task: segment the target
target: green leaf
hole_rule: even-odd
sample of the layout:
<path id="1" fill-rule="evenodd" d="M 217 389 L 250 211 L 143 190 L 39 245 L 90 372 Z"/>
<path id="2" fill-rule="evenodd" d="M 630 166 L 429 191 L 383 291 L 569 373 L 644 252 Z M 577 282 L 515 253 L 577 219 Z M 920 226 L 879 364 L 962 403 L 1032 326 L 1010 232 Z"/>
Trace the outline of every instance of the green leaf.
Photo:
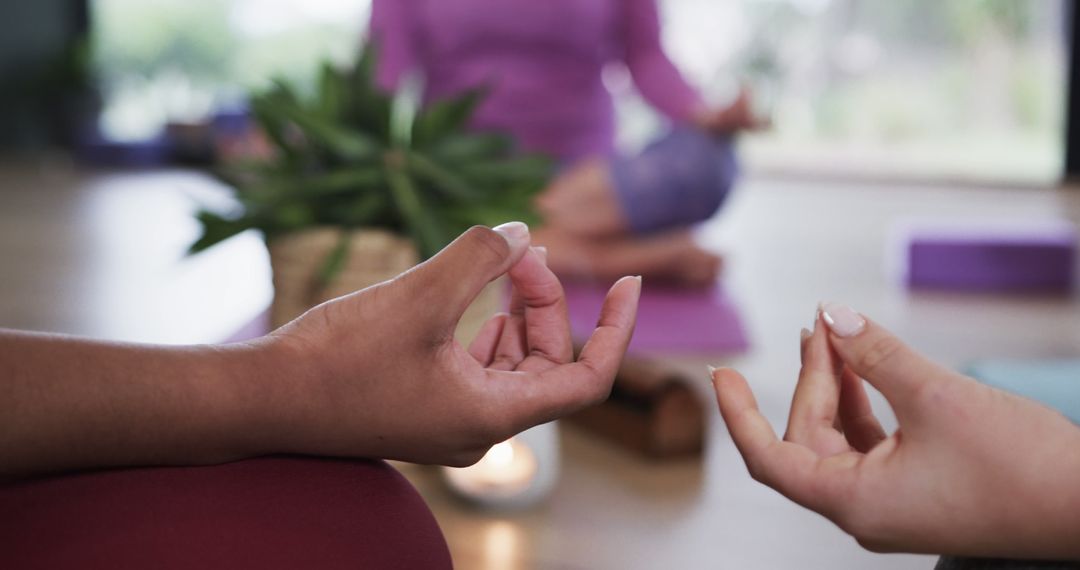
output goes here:
<path id="1" fill-rule="evenodd" d="M 393 169 L 388 172 L 388 180 L 392 195 L 406 225 L 419 248 L 423 257 L 427 258 L 434 255 L 450 241 L 441 224 L 425 206 L 415 186 L 408 176 L 399 170 Z"/>
<path id="2" fill-rule="evenodd" d="M 275 211 L 274 222 L 278 231 L 287 231 L 301 229 L 314 225 L 316 217 L 311 206 L 305 203 L 300 203 L 292 202 L 279 205 Z"/>
<path id="3" fill-rule="evenodd" d="M 453 172 L 418 152 L 413 151 L 407 154 L 407 163 L 418 176 L 428 181 L 454 199 L 466 202 L 474 202 L 482 198 L 481 194 L 474 190 L 470 183 Z"/>
<path id="4" fill-rule="evenodd" d="M 336 278 L 343 269 L 348 256 L 352 236 L 349 231 L 342 231 L 338 242 L 335 246 L 327 255 L 320 267 L 317 274 L 317 282 L 320 288 L 324 288 Z"/>
<path id="5" fill-rule="evenodd" d="M 363 132 L 340 127 L 322 117 L 306 112 L 299 108 L 287 106 L 280 106 L 276 110 L 290 121 L 297 125 L 312 143 L 319 145 L 337 154 L 346 161 L 372 161 L 378 159 L 383 151 L 383 145 L 376 139 Z"/>
<path id="6" fill-rule="evenodd" d="M 281 154 L 288 159 L 293 159 L 298 152 L 289 139 L 286 131 L 288 123 L 281 109 L 289 103 L 272 96 L 255 97 L 251 103 L 251 108 L 254 119 L 262 131 Z"/>
<path id="7" fill-rule="evenodd" d="M 438 159 L 450 163 L 462 161 L 473 161 L 485 158 L 490 159 L 508 154 L 512 148 L 512 143 L 508 136 L 492 133 L 455 133 L 445 137 L 432 147 L 429 154 Z"/>
<path id="8" fill-rule="evenodd" d="M 293 183 L 299 186 L 299 193 L 308 196 L 320 196 L 340 194 L 359 193 L 378 189 L 384 187 L 386 183 L 386 176 L 381 168 L 371 167 L 356 167 L 299 180 Z"/>
<path id="9" fill-rule="evenodd" d="M 196 254 L 256 226 L 251 223 L 251 219 L 243 217 L 232 219 L 224 217 L 216 213 L 205 210 L 197 212 L 196 217 L 202 226 L 202 233 L 198 240 L 189 247 L 188 254 Z"/>
<path id="10" fill-rule="evenodd" d="M 422 108 L 415 118 L 412 138 L 414 145 L 418 148 L 424 148 L 443 139 L 462 129 L 475 109 L 487 94 L 487 89 L 472 89 L 458 96 L 432 102 Z"/>
<path id="11" fill-rule="evenodd" d="M 396 216 L 391 207 L 388 197 L 382 192 L 370 192 L 344 203 L 337 205 L 328 213 L 328 219 L 346 227 L 379 226 L 383 227 L 400 225 L 393 222 Z"/>
<path id="12" fill-rule="evenodd" d="M 549 159 L 536 155 L 528 155 L 517 157 L 510 157 L 500 160 L 486 160 L 471 162 L 462 162 L 457 166 L 462 176 L 474 180 L 483 185 L 503 185 L 518 182 L 532 182 L 538 184 L 542 184 L 548 181 L 554 172 L 554 165 Z"/>
<path id="13" fill-rule="evenodd" d="M 329 61 L 322 63 L 320 72 L 317 95 L 316 96 L 317 112 L 327 120 L 336 121 L 342 117 L 347 95 L 345 81 L 342 75 Z"/>
<path id="14" fill-rule="evenodd" d="M 376 76 L 377 46 L 370 42 L 362 51 L 358 61 L 351 73 L 346 77 L 350 92 L 347 122 L 377 137 L 386 144 L 390 143 L 392 108 L 392 96 L 381 89 L 376 83 Z"/>
<path id="15" fill-rule="evenodd" d="M 474 224 L 496 225 L 512 219 L 535 220 L 531 202 L 553 172 L 551 162 L 536 156 L 516 154 L 512 139 L 502 134 L 469 132 L 465 127 L 484 94 L 480 89 L 415 110 L 416 103 L 403 94 L 394 97 L 377 86 L 375 47 L 368 45 L 352 69 L 340 69 L 324 62 L 319 70 L 313 97 L 301 100 L 292 84 L 280 81 L 252 98 L 252 112 L 277 151 L 269 160 L 230 165 L 219 174 L 234 184 L 244 213 L 236 217 L 201 213 L 203 234 L 192 250 L 204 249 L 248 228 L 258 229 L 268 238 L 322 224 L 342 228 L 379 227 L 411 236 L 425 257 L 435 254 L 460 232 Z M 343 254 L 338 247 L 325 261 L 321 275 L 328 281 L 335 275 Z"/>

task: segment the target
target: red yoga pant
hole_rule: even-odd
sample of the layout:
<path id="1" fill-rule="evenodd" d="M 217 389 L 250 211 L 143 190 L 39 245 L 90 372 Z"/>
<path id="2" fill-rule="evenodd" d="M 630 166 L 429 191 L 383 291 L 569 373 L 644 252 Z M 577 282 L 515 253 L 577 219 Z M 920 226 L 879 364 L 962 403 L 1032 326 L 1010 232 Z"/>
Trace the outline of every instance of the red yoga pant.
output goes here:
<path id="1" fill-rule="evenodd" d="M 401 475 L 384 462 L 285 457 L 269 457 L 210 467 L 168 467 L 131 469 L 64 475 L 0 486 L 0 568 L 160 569 L 397 568 L 445 569 L 452 566 L 445 540 L 432 514 L 416 491 Z"/>

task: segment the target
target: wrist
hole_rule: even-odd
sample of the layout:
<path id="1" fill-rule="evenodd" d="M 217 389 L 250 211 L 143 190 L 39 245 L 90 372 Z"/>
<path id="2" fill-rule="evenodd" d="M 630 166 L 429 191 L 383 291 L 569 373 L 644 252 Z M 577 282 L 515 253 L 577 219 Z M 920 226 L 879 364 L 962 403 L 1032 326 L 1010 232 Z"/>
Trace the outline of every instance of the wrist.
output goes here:
<path id="1" fill-rule="evenodd" d="M 305 453 L 304 435 L 310 422 L 306 418 L 310 397 L 303 385 L 310 384 L 314 369 L 305 365 L 305 352 L 283 339 L 268 336 L 249 342 L 222 347 L 228 358 L 226 387 L 229 393 L 222 398 L 230 408 L 226 415 L 232 419 L 226 427 L 233 436 L 230 442 L 238 456 L 245 457 L 282 453 Z"/>
<path id="2" fill-rule="evenodd" d="M 1022 525 L 1011 530 L 1010 535 L 1018 538 L 1014 542 L 1021 547 L 1019 552 L 1006 554 L 1028 558 L 1080 560 L 1080 544 L 1075 540 L 1080 534 L 1080 486 L 1080 429 L 1063 418 L 1054 423 L 1049 431 L 1051 435 L 1037 445 L 1046 452 L 1035 457 L 1029 466 L 1029 486 L 1019 485 L 1013 494 L 1015 502 L 1010 510 Z"/>
<path id="3" fill-rule="evenodd" d="M 1069 466 L 1065 479 L 1063 494 L 1067 505 L 1066 518 L 1063 522 L 1065 539 L 1063 544 L 1068 545 L 1068 550 L 1065 554 L 1071 560 L 1080 560 L 1080 541 L 1075 540 L 1075 537 L 1080 536 L 1080 487 L 1080 427 L 1074 427 L 1071 432 L 1068 444 L 1063 450 L 1069 458 L 1067 462 Z"/>

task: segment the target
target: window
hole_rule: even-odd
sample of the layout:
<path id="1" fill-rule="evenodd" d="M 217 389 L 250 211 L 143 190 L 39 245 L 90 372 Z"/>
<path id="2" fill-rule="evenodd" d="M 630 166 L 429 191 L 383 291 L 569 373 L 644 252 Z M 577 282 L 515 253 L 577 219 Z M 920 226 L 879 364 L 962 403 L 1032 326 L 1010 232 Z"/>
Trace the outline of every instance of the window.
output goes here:
<path id="1" fill-rule="evenodd" d="M 665 41 L 673 58 L 713 101 L 733 94 L 738 77 L 751 84 L 776 123 L 773 131 L 744 138 L 741 149 L 748 168 L 759 171 L 1007 182 L 1042 184 L 1057 182 L 1062 172 L 1065 80 L 1065 0 L 661 0 Z M 246 90 L 281 74 L 303 82 L 323 57 L 348 62 L 366 25 L 371 0 L 93 0 L 98 65 L 104 79 L 106 106 L 101 123 L 108 137 L 124 139 L 151 137 L 166 121 L 199 119 L 218 107 L 235 104 Z M 655 131 L 656 121 L 631 94 L 625 75 L 614 70 L 604 78 L 619 95 L 622 138 L 639 143 Z"/>
<path id="2" fill-rule="evenodd" d="M 235 105 L 249 88 L 256 87 L 279 75 L 302 81 L 312 76 L 318 62 L 326 57 L 345 62 L 353 57 L 368 17 L 368 1 L 307 0 L 92 0 L 96 61 L 106 99 L 100 125 L 106 137 L 117 140 L 137 140 L 154 136 L 166 122 L 201 120 L 217 108 Z"/>
<path id="3" fill-rule="evenodd" d="M 862 176 L 976 180 L 1039 184 L 1054 183 L 1062 176 L 1064 149 L 1064 104 L 1066 89 L 1066 11 L 1061 0 L 737 0 L 668 0 L 664 5 L 665 39 L 674 58 L 715 97 L 731 92 L 732 77 L 744 76 L 759 92 L 775 119 L 774 131 L 744 140 L 744 160 L 753 168 L 773 171 L 849 173 Z"/>

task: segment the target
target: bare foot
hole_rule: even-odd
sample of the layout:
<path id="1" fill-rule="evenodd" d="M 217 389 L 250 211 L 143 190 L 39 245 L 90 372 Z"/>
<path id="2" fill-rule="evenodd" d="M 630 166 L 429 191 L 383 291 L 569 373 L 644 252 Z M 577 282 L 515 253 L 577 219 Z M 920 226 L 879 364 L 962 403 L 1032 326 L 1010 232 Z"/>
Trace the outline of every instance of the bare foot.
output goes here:
<path id="1" fill-rule="evenodd" d="M 665 282 L 684 287 L 705 287 L 715 283 L 723 263 L 720 257 L 699 247 L 685 229 L 649 236 L 636 236 L 629 233 L 629 227 L 612 187 L 607 162 L 600 159 L 587 159 L 575 165 L 558 176 L 536 201 L 537 208 L 545 220 L 544 226 L 534 233 L 534 242 L 549 248 L 549 266 L 562 277 L 568 279 L 612 281 L 625 275 L 640 275 L 654 282 Z"/>
<path id="2" fill-rule="evenodd" d="M 549 255 L 548 264 L 560 277 L 573 280 L 591 280 L 612 281 L 625 275 L 641 275 L 651 282 L 663 282 L 685 287 L 707 287 L 716 281 L 722 267 L 721 257 L 698 246 L 687 231 L 680 231 L 652 236 L 638 237 L 629 235 L 603 239 L 578 236 L 555 228 L 544 227 L 534 231 L 534 243 L 548 247 Z"/>

